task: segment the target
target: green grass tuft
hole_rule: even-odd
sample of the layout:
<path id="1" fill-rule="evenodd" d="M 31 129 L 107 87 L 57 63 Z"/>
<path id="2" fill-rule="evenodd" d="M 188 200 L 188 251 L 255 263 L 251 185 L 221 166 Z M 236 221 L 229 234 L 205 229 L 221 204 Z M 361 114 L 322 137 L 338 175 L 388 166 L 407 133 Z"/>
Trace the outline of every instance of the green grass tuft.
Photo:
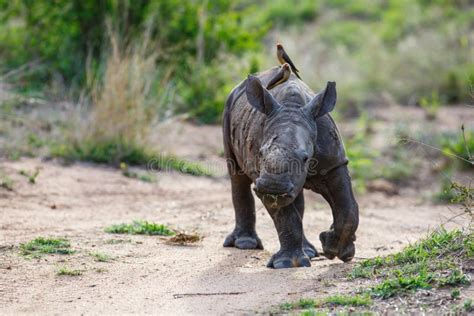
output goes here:
<path id="1" fill-rule="evenodd" d="M 299 300 L 296 305 L 299 308 L 304 309 L 313 308 L 317 306 L 318 302 L 313 299 L 304 298 Z"/>
<path id="2" fill-rule="evenodd" d="M 127 171 L 122 171 L 122 174 L 126 177 L 133 179 L 136 179 L 144 182 L 151 183 L 156 181 L 156 179 L 152 176 L 148 174 L 140 173 L 134 171 L 126 170 Z"/>
<path id="3" fill-rule="evenodd" d="M 388 298 L 393 296 L 399 294 L 418 289 L 431 289 L 430 280 L 431 282 L 432 276 L 430 275 L 423 274 L 411 277 L 399 277 L 391 279 L 385 280 L 371 289 L 372 296 L 382 298 Z"/>
<path id="4" fill-rule="evenodd" d="M 156 178 L 152 175 L 141 170 L 139 171 L 135 170 L 131 170 L 127 164 L 122 162 L 121 164 L 120 162 L 120 169 L 122 170 L 122 174 L 126 177 L 139 180 L 145 182 L 151 183 L 156 181 Z"/>
<path id="5" fill-rule="evenodd" d="M 299 310 L 303 309 L 305 310 L 324 307 L 339 306 L 368 306 L 372 304 L 372 301 L 369 295 L 365 294 L 364 295 L 357 294 L 353 295 L 335 295 L 320 299 L 303 298 L 296 302 L 292 303 L 285 303 L 280 305 L 280 309 L 285 311 L 294 310 Z M 313 312 L 312 310 L 304 312 Z"/>
<path id="6" fill-rule="evenodd" d="M 456 288 L 452 290 L 451 293 L 451 297 L 452 299 L 456 299 L 460 298 L 460 295 L 461 293 L 459 288 Z"/>
<path id="7" fill-rule="evenodd" d="M 109 262 L 113 260 L 114 259 L 110 256 L 104 253 L 98 252 L 93 252 L 89 254 L 94 258 L 94 260 L 97 262 Z"/>
<path id="8" fill-rule="evenodd" d="M 372 302 L 371 298 L 367 295 L 336 295 L 327 297 L 323 300 L 324 304 L 322 305 L 329 305 L 350 306 L 368 306 L 372 304 Z"/>
<path id="9" fill-rule="evenodd" d="M 296 302 L 290 303 L 289 302 L 281 304 L 280 307 L 281 310 L 286 310 L 303 309 L 314 308 L 318 305 L 318 301 L 308 298 L 302 298 Z"/>
<path id="10" fill-rule="evenodd" d="M 125 234 L 135 234 L 154 235 L 171 236 L 176 233 L 165 225 L 146 221 L 135 221 L 131 224 L 126 224 L 124 223 L 110 226 L 105 229 L 106 233 Z"/>
<path id="11" fill-rule="evenodd" d="M 468 312 L 474 311 L 474 307 L 473 300 L 471 299 L 466 299 L 463 304 L 464 309 L 467 313 Z"/>
<path id="12" fill-rule="evenodd" d="M 105 241 L 105 244 L 111 244 L 109 245 L 117 244 L 130 243 L 133 241 L 130 239 L 109 239 Z"/>
<path id="13" fill-rule="evenodd" d="M 63 267 L 59 267 L 56 273 L 59 276 L 78 276 L 82 275 L 83 271 L 82 270 L 67 268 L 69 267 L 61 266 Z"/>
<path id="14" fill-rule="evenodd" d="M 29 172 L 25 170 L 20 170 L 19 173 L 21 175 L 27 178 L 28 178 L 29 183 L 34 184 L 36 183 L 36 178 L 38 177 L 39 173 L 39 169 L 35 169 L 34 171 L 30 172 Z"/>
<path id="15" fill-rule="evenodd" d="M 21 254 L 27 256 L 39 256 L 43 254 L 71 254 L 75 253 L 70 244 L 66 239 L 59 239 L 39 237 L 27 243 L 21 244 L 20 245 Z"/>
<path id="16" fill-rule="evenodd" d="M 11 191 L 13 190 L 14 181 L 8 176 L 7 175 L 0 172 L 0 188 L 2 188 Z"/>
<path id="17" fill-rule="evenodd" d="M 283 310 L 290 310 L 294 308 L 294 304 L 293 303 L 289 303 L 288 302 L 280 304 L 280 309 Z"/>

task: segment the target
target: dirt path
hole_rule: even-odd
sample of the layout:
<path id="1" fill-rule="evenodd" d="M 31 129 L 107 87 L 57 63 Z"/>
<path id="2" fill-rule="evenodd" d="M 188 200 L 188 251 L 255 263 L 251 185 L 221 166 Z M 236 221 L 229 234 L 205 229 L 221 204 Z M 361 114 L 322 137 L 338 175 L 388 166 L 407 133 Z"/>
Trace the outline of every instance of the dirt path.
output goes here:
<path id="1" fill-rule="evenodd" d="M 126 178 L 115 169 L 78 164 L 68 167 L 33 159 L 2 163 L 4 168 L 15 180 L 15 191 L 0 190 L 0 313 L 109 313 L 220 314 L 232 312 L 242 313 L 267 310 L 273 305 L 307 296 L 321 296 L 354 288 L 358 283 L 335 282 L 332 277 L 345 273 L 353 265 L 325 259 L 313 260 L 311 268 L 280 270 L 268 270 L 265 265 L 271 254 L 278 250 L 277 236 L 270 218 L 258 202 L 257 228 L 266 250 L 244 251 L 220 247 L 224 238 L 233 228 L 233 216 L 228 181 L 224 177 L 216 179 L 195 177 L 172 173 L 159 173 L 157 183 L 146 183 Z M 361 214 L 360 228 L 358 234 L 356 259 L 386 254 L 400 248 L 419 237 L 450 215 L 446 207 L 423 204 L 416 200 L 372 194 L 359 199 Z M 206 238 L 195 247 L 170 246 L 158 237 L 111 235 L 102 230 L 108 225 L 131 221 L 135 219 L 145 219 L 167 224 L 173 227 L 202 233 Z M 66 236 L 79 253 L 69 256 L 53 255 L 27 260 L 19 255 L 16 246 L 38 236 Z M 320 250 L 318 235 L 331 224 L 330 209 L 320 197 L 308 192 L 305 225 L 306 234 Z M 83 275 L 76 277 L 56 276 L 55 271 L 60 264 L 84 270 Z M 32 170 L 37 167 L 42 168 L 35 184 L 29 184 L 27 179 L 17 174 L 19 170 Z M 100 251 L 115 257 L 114 261 L 106 263 L 94 262 L 89 252 Z M 111 239 L 125 241 L 121 243 L 110 243 Z"/>

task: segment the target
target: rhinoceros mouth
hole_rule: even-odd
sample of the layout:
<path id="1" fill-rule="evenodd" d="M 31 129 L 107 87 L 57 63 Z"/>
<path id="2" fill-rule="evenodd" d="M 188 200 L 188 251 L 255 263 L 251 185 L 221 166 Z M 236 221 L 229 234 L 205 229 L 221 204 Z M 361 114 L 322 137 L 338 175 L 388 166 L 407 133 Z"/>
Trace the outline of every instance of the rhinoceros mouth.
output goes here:
<path id="1" fill-rule="evenodd" d="M 293 195 L 289 194 L 290 193 L 276 194 L 258 194 L 257 192 L 257 196 L 261 199 L 263 204 L 268 207 L 271 208 L 281 208 L 286 206 L 292 203 L 294 199 Z"/>

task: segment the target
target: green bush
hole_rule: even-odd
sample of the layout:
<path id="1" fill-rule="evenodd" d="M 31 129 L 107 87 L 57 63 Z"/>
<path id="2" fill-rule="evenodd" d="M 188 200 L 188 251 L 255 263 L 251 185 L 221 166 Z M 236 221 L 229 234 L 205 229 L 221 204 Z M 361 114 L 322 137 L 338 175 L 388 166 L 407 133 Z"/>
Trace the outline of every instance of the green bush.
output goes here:
<path id="1" fill-rule="evenodd" d="M 3 12 L 0 16 L 0 26 L 5 31 L 0 34 L 1 69 L 8 72 L 33 61 L 33 66 L 22 72 L 15 78 L 11 78 L 20 90 L 43 89 L 45 83 L 52 83 L 81 89 L 87 86 L 86 67 L 88 72 L 100 74 L 104 71 L 109 53 L 109 34 L 111 30 L 121 40 L 119 50 L 132 46 L 135 38 L 143 39 L 145 32 L 157 53 L 157 69 L 164 68 L 169 69 L 170 88 L 174 85 L 179 88 L 178 95 L 184 102 L 173 112 L 180 113 L 191 111 L 191 115 L 204 122 L 215 122 L 222 111 L 222 81 L 222 77 L 216 76 L 216 67 L 212 64 L 219 56 L 227 54 L 239 56 L 249 51 L 254 51 L 261 47 L 260 41 L 268 29 L 268 24 L 255 20 L 247 19 L 249 6 L 242 1 L 221 0 L 204 2 L 171 0 L 126 1 L 108 0 L 103 1 L 85 0 L 62 1 L 30 0 L 19 0 L 8 2 L 2 2 Z M 196 88 L 180 89 L 184 87 L 192 87 L 199 84 Z M 48 91 L 54 90 L 50 85 Z M 218 72 L 224 71 L 222 66 Z"/>
<path id="2" fill-rule="evenodd" d="M 2 2 L 3 12 L 0 19 L 4 32 L 0 34 L 0 54 L 3 58 L 3 67 L 7 69 L 13 69 L 34 61 L 39 64 L 18 83 L 26 85 L 35 85 L 49 80 L 56 74 L 70 83 L 84 80 L 85 63 L 87 55 L 98 58 L 100 54 L 101 45 L 104 34 L 103 30 L 96 26 L 104 25 L 107 15 L 111 13 L 114 1 L 97 2 L 92 0 L 80 1 L 45 1 L 17 0 L 19 1 Z"/>
<path id="3" fill-rule="evenodd" d="M 201 31 L 205 44 L 203 61 L 208 62 L 217 56 L 220 50 L 239 54 L 247 50 L 260 47 L 259 40 L 264 33 L 255 25 L 247 25 L 242 23 L 245 11 L 229 0 L 208 1 L 206 6 L 199 2 L 154 0 L 125 2 L 113 0 L 99 1 L 90 0 L 56 1 L 36 0 L 20 0 L 2 3 L 3 11 L 0 22 L 9 31 L 1 33 L 0 52 L 5 59 L 5 66 L 17 67 L 38 58 L 44 66 L 42 78 L 50 76 L 55 72 L 59 72 L 66 80 L 73 80 L 79 76 L 84 77 L 86 59 L 90 53 L 93 58 L 100 58 L 103 47 L 103 43 L 107 43 L 106 22 L 128 41 L 147 29 L 158 42 L 169 51 L 161 57 L 166 61 L 178 59 L 183 68 L 190 57 L 197 54 L 196 40 Z"/>
<path id="4" fill-rule="evenodd" d="M 224 70 L 216 65 L 204 66 L 196 65 L 186 80 L 179 80 L 177 84 L 177 88 L 180 92 L 181 100 L 177 102 L 175 110 L 178 113 L 187 113 L 191 118 L 195 118 L 202 123 L 214 123 L 219 122 L 224 108 L 226 94 L 230 92 L 231 88 L 226 89 L 225 76 Z"/>

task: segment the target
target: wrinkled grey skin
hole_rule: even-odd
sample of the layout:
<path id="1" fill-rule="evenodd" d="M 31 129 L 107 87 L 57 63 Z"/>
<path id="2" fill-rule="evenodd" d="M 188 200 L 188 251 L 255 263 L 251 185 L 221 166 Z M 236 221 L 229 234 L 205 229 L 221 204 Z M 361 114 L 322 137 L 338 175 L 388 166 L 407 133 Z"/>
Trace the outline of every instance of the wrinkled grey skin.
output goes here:
<path id="1" fill-rule="evenodd" d="M 231 184 L 236 223 L 233 232 L 228 235 L 224 243 L 224 247 L 236 247 L 241 249 L 264 248 L 255 230 L 255 207 L 251 187 L 254 182 L 254 191 L 263 203 L 273 220 L 279 236 L 280 250 L 272 256 L 267 266 L 274 268 L 282 268 L 310 266 L 310 258 L 318 256 L 316 249 L 304 236 L 302 222 L 304 211 L 303 188 L 309 189 L 322 195 L 332 207 L 333 223 L 328 231 L 322 232 L 320 236 L 325 256 L 331 259 L 337 257 L 344 261 L 350 261 L 355 255 L 355 232 L 358 226 L 358 206 L 354 198 L 343 144 L 336 126 L 329 113 L 334 107 L 336 100 L 335 83 L 328 83 L 326 89 L 316 95 L 300 80 L 293 73 L 288 80 L 269 91 L 264 88 L 280 68 L 275 67 L 267 71 L 248 78 L 235 87 L 230 94 L 226 103 L 223 122 L 224 148 Z"/>

